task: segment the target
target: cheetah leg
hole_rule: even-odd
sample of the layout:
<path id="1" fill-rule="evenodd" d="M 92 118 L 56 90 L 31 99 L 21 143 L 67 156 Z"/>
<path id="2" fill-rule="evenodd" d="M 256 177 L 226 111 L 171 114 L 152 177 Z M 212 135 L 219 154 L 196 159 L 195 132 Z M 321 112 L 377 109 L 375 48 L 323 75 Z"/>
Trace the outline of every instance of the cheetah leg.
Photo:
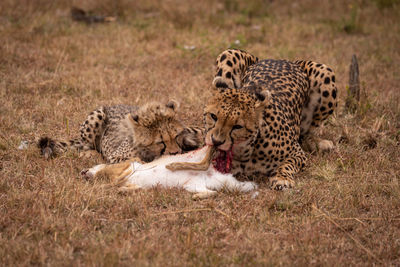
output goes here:
<path id="1" fill-rule="evenodd" d="M 315 129 L 311 128 L 307 135 L 302 138 L 301 146 L 305 151 L 310 152 L 317 151 L 321 152 L 325 152 L 333 150 L 335 148 L 334 143 L 330 140 L 320 138 L 316 133 L 315 135 Z"/>
<path id="2" fill-rule="evenodd" d="M 326 151 L 334 148 L 333 142 L 329 140 L 325 140 L 318 137 L 312 130 L 317 127 L 333 113 L 337 106 L 337 88 L 335 82 L 335 74 L 332 69 L 327 66 L 326 65 L 311 61 L 297 61 L 294 62 L 300 66 L 308 77 L 310 82 L 310 87 L 309 98 L 302 111 L 301 130 L 301 134 L 305 141 L 305 148 L 308 150 L 314 150 L 315 147 L 320 151 Z M 317 144 L 313 146 L 311 143 Z"/>
<path id="3" fill-rule="evenodd" d="M 89 114 L 84 122 L 80 126 L 80 139 L 82 143 L 89 145 L 92 150 L 100 151 L 99 142 L 100 144 L 100 139 L 104 130 L 105 126 L 106 115 L 104 107 L 100 107 Z M 89 149 L 82 147 L 77 148 L 84 151 Z"/>
<path id="4" fill-rule="evenodd" d="M 214 79 L 212 83 L 215 88 L 240 88 L 244 74 L 248 67 L 254 63 L 258 62 L 258 58 L 244 51 L 236 49 L 229 49 L 224 51 L 217 57 L 216 64 L 217 65 L 215 74 Z"/>
<path id="5" fill-rule="evenodd" d="M 270 178 L 269 182 L 271 188 L 277 190 L 281 190 L 293 187 L 295 183 L 294 180 L 294 175 L 298 173 L 305 164 L 306 162 L 306 157 L 304 152 L 298 143 L 297 143 L 294 151 L 292 155 L 286 159 L 283 163 L 278 169 L 276 175 Z"/>

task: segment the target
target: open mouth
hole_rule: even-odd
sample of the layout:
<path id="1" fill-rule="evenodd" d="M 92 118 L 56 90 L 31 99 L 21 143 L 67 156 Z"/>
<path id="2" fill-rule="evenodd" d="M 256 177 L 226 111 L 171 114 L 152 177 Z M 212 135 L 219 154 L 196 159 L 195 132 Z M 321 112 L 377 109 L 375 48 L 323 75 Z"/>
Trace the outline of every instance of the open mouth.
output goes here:
<path id="1" fill-rule="evenodd" d="M 217 149 L 217 156 L 214 158 L 212 162 L 215 169 L 220 172 L 223 173 L 230 173 L 231 167 L 232 167 L 233 151 L 233 147 L 230 148 L 230 149 L 226 151 Z"/>

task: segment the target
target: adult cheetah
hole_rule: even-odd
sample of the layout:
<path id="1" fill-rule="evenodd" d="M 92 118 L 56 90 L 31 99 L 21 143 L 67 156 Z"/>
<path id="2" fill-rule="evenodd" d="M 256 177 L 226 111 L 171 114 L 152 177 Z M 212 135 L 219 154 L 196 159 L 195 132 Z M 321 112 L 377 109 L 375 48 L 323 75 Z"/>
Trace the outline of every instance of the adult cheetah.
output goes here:
<path id="1" fill-rule="evenodd" d="M 205 141 L 207 145 L 214 145 L 220 152 L 214 162 L 219 171 L 249 175 L 261 175 L 269 178 L 270 186 L 277 190 L 293 187 L 294 183 L 294 177 L 306 163 L 306 156 L 300 144 L 301 140 L 309 134 L 311 128 L 316 127 L 330 115 L 337 106 L 337 89 L 335 83 L 335 75 L 332 69 L 325 65 L 311 61 L 262 60 L 244 51 L 230 48 L 219 55 L 216 62 L 217 66 L 213 85 L 217 90 L 208 103 L 204 111 L 205 128 L 206 134 Z M 333 148 L 333 142 L 324 140 L 319 143 L 320 147 Z"/>

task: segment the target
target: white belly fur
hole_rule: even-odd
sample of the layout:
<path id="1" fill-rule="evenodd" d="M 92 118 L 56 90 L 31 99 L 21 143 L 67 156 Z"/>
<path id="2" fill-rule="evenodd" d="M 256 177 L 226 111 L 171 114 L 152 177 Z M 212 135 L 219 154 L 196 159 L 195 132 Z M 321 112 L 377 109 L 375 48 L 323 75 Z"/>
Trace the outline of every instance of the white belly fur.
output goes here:
<path id="1" fill-rule="evenodd" d="M 248 192 L 257 188 L 257 184 L 250 182 L 241 182 L 235 179 L 232 174 L 225 174 L 218 172 L 210 163 L 210 167 L 205 171 L 184 170 L 174 171 L 168 170 L 165 166 L 170 163 L 177 162 L 199 162 L 205 157 L 206 153 L 207 147 L 184 154 L 169 156 L 165 156 L 152 162 L 145 164 L 141 164 L 137 162 L 131 162 L 131 168 L 132 172 L 128 176 L 128 182 L 143 188 L 150 188 L 155 186 L 159 186 L 167 188 L 177 187 L 182 188 L 190 192 L 197 193 L 213 191 L 217 191 L 222 189 L 226 189 L 232 191 Z M 89 170 L 90 172 L 97 171 L 96 166 Z"/>

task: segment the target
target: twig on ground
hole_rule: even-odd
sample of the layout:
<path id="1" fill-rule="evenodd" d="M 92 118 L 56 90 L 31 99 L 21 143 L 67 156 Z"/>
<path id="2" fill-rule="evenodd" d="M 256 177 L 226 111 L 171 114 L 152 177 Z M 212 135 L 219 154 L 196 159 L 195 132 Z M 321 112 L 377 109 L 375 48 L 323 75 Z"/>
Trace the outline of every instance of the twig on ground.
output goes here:
<path id="1" fill-rule="evenodd" d="M 231 220 L 235 221 L 233 218 L 224 212 L 216 208 L 200 208 L 198 209 L 188 209 L 173 211 L 169 211 L 157 213 L 152 214 L 153 216 L 164 215 L 176 214 L 183 213 L 187 213 L 205 211 L 214 211 L 230 219 Z"/>
<path id="2" fill-rule="evenodd" d="M 197 209 L 187 209 L 174 211 L 170 211 L 155 213 L 151 215 L 157 216 L 160 215 L 168 215 L 172 214 L 187 213 L 203 211 L 212 211 L 212 209 L 210 208 L 201 208 Z"/>
<path id="3" fill-rule="evenodd" d="M 359 70 L 358 63 L 356 55 L 353 55 L 352 58 L 350 66 L 349 75 L 349 88 L 345 106 L 347 112 L 355 112 L 357 109 L 359 105 L 360 97 L 360 87 Z"/>
<path id="4" fill-rule="evenodd" d="M 376 220 L 377 221 L 381 220 L 396 221 L 400 221 L 400 218 L 391 218 L 387 219 L 383 218 L 363 218 L 347 217 L 343 218 L 339 217 L 335 217 L 332 219 L 341 220 L 353 220 L 362 221 L 360 220 L 372 221 Z"/>
<path id="5" fill-rule="evenodd" d="M 362 249 L 369 255 L 377 261 L 381 263 L 383 263 L 382 261 L 378 259 L 376 255 L 374 254 L 367 248 L 363 245 L 362 244 L 359 240 L 354 237 L 349 233 L 333 219 L 328 215 L 319 209 L 313 204 L 312 207 L 314 209 L 320 213 L 329 221 L 346 234 L 347 234 L 350 239 L 351 239 Z"/>
<path id="6" fill-rule="evenodd" d="M 364 226 L 366 226 L 366 223 L 362 222 L 361 220 L 357 218 L 352 218 L 362 224 Z"/>
<path id="7" fill-rule="evenodd" d="M 233 221 L 237 221 L 235 220 L 230 216 L 224 212 L 216 208 L 213 209 L 213 210 L 228 218 Z"/>

